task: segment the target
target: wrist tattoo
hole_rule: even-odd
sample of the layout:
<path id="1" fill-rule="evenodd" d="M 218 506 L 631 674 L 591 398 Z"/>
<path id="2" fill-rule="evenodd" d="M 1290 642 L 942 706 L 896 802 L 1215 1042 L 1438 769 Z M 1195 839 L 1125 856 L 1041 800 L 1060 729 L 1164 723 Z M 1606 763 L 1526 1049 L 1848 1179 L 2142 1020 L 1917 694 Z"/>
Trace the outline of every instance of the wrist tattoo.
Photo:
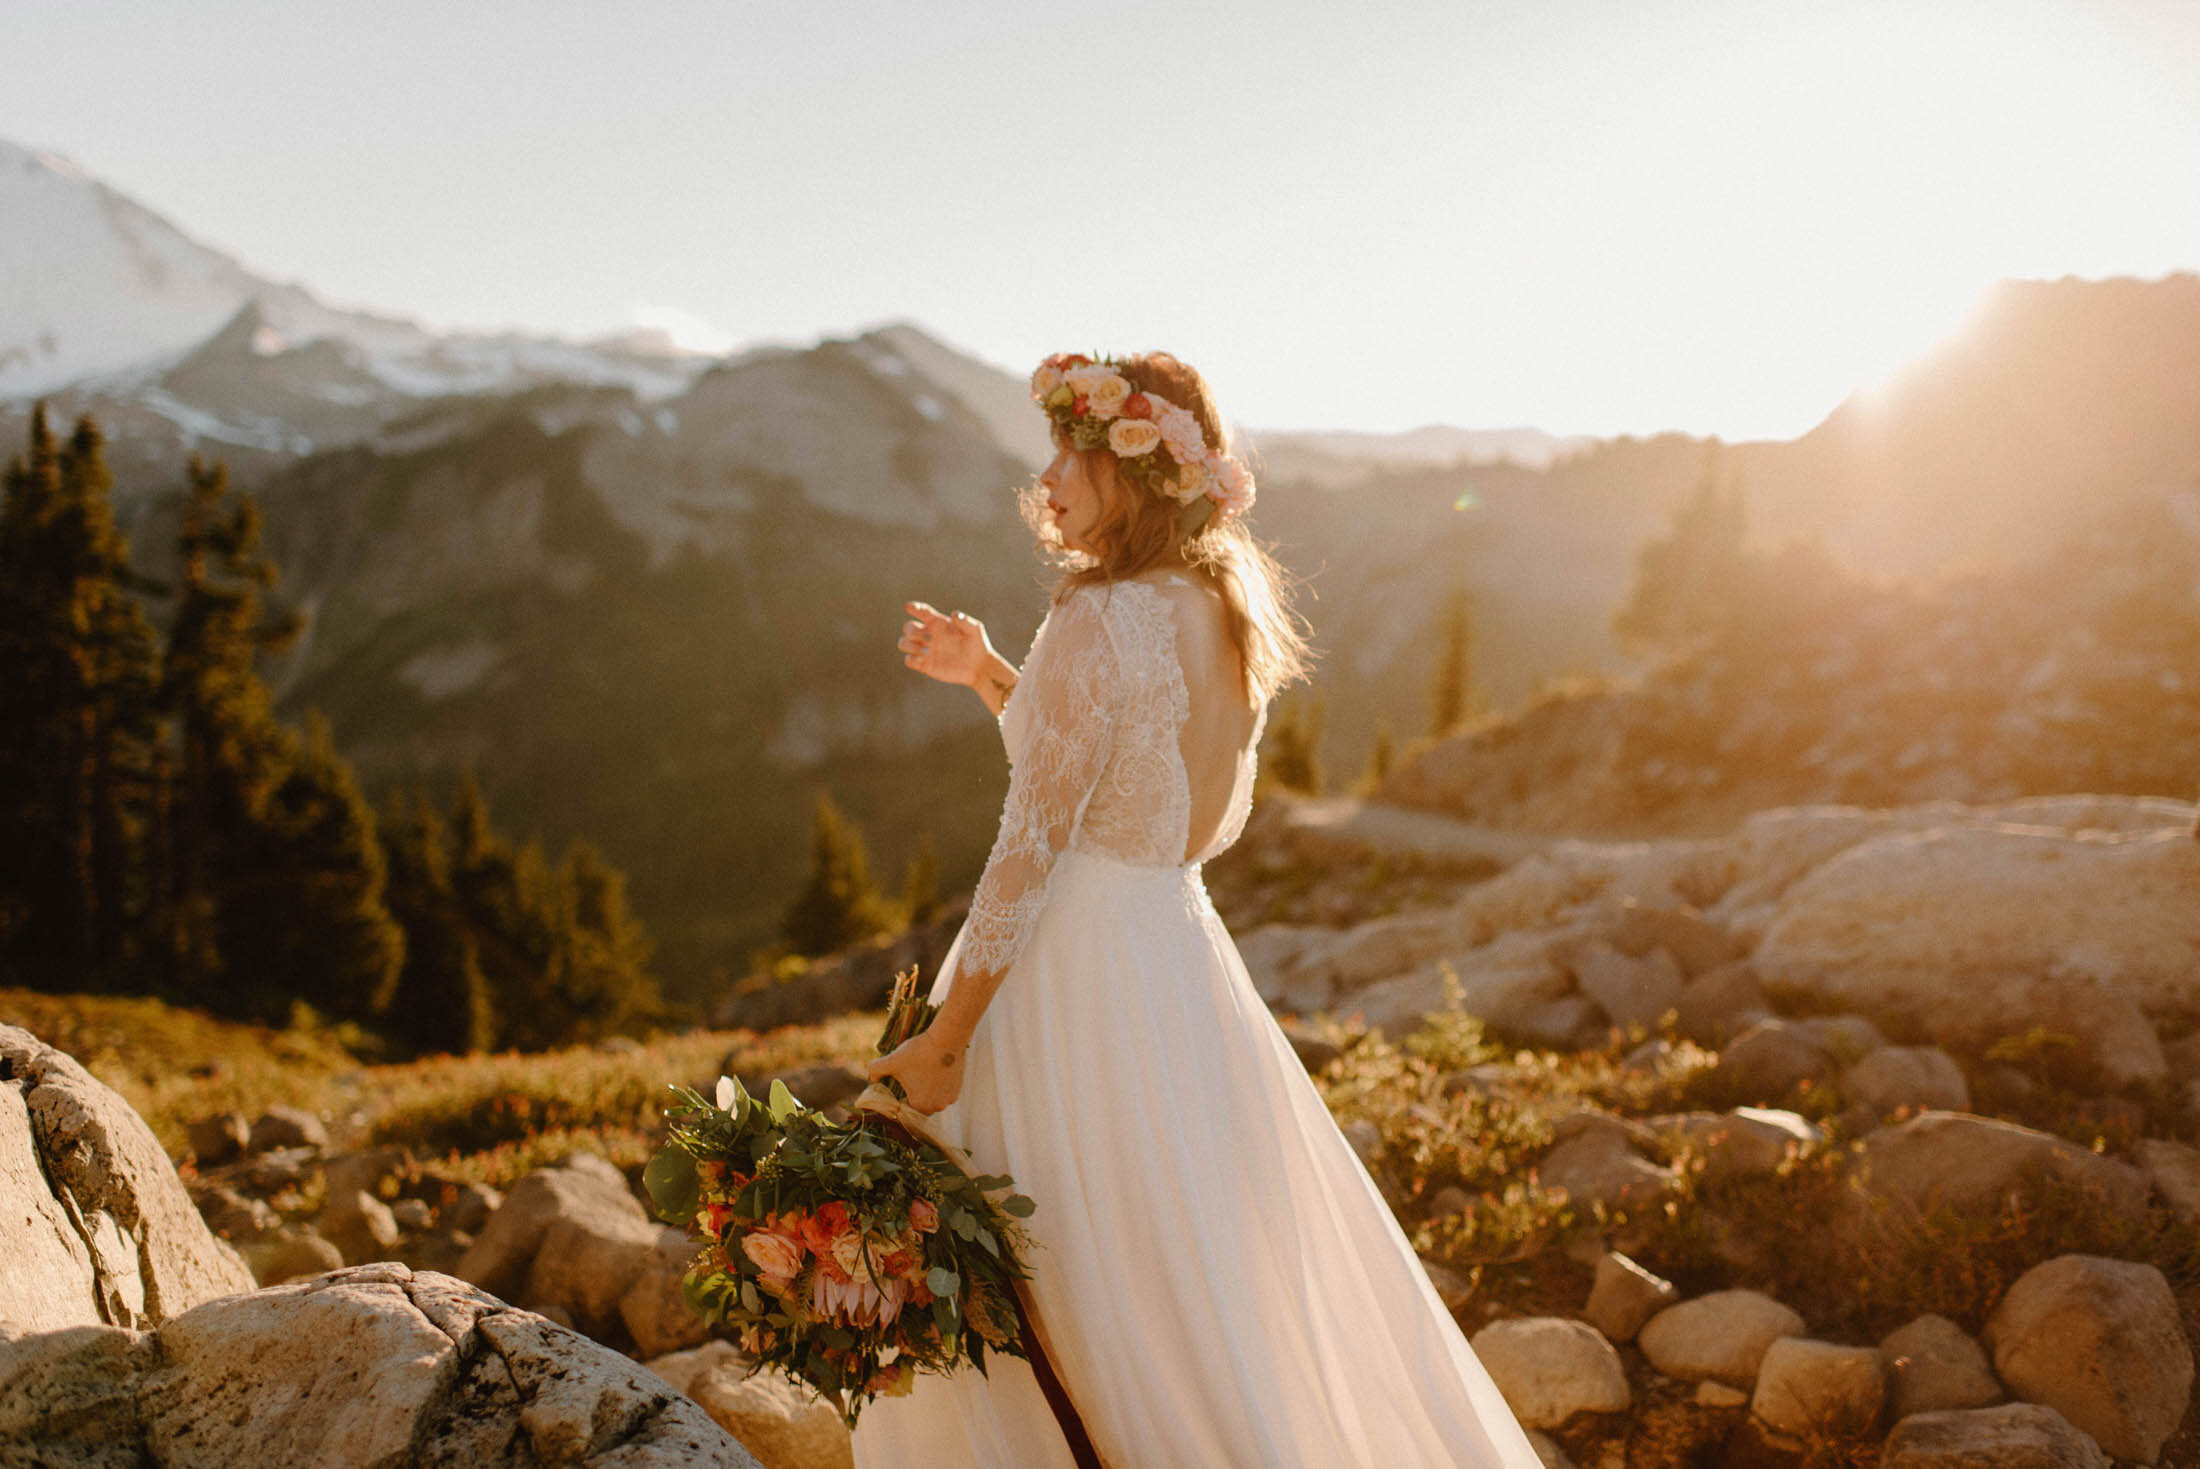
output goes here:
<path id="1" fill-rule="evenodd" d="M 1004 703 L 1015 687 L 1017 682 L 1013 679 L 1004 679 L 996 674 L 987 674 L 984 681 L 995 690 Z"/>
<path id="2" fill-rule="evenodd" d="M 949 1051 L 943 1055 L 941 1065 L 945 1068 L 952 1067 L 955 1063 L 959 1053 L 954 1051 Z"/>

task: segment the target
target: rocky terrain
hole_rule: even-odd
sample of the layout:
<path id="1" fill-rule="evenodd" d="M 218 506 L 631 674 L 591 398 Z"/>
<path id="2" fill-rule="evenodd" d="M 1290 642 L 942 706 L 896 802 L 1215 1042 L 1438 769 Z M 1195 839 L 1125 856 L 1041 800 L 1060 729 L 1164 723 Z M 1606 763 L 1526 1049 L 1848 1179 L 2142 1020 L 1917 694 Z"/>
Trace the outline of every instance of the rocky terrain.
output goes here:
<path id="1" fill-rule="evenodd" d="M 1531 843 L 1385 808 L 1275 805 L 1231 878 L 1239 902 L 1289 908 L 1291 922 L 1237 922 L 1244 959 L 1499 1385 L 1554 1465 L 2200 1463 L 2190 1349 L 2200 1310 L 2200 815 L 2188 802 L 2063 796 L 1993 804 L 1773 809 L 1716 838 Z M 454 1462 L 488 1442 L 509 1462 L 645 1461 L 731 1436 L 767 1466 L 846 1464 L 847 1440 L 829 1411 L 744 1368 L 680 1303 L 688 1242 L 647 1217 L 632 1172 L 584 1149 L 498 1175 L 294 1107 L 197 1117 L 172 1169 L 141 1122 L 69 1058 L 14 1030 L 0 1032 L 0 1168 L 27 1225 L 0 1246 L 0 1438 L 164 1453 L 241 1379 L 294 1383 L 298 1402 L 383 1353 L 414 1364 L 376 1379 L 391 1412 L 266 1414 L 220 1430 L 221 1453 L 397 1435 L 420 1462 Z M 808 1101 L 838 1106 L 862 1084 L 846 1050 L 836 1059 L 772 1064 Z M 663 1078 L 668 1060 L 624 1042 L 599 1056 Z M 1312 864 L 1347 901 L 1310 902 L 1291 874 Z M 1384 905 L 1363 871 L 1399 873 L 1413 900 Z M 768 1052 L 738 1042 L 722 1064 L 740 1071 Z"/>

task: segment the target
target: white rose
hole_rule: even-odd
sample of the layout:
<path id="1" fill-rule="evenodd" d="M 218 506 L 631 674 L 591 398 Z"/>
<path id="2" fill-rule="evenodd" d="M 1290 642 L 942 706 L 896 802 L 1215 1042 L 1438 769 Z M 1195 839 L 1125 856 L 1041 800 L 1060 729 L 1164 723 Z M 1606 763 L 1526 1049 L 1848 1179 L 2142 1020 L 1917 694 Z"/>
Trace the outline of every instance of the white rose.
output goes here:
<path id="1" fill-rule="evenodd" d="M 1087 398 L 1087 412 L 1104 418 L 1113 416 L 1129 393 L 1129 385 L 1112 369 L 1098 363 L 1069 369 L 1064 375 L 1064 380 L 1076 395 Z M 1121 385 L 1121 394 L 1113 398 L 1113 409 L 1103 413 L 1098 406 L 1114 390 L 1108 386 L 1112 383 Z"/>
<path id="2" fill-rule="evenodd" d="M 1064 381 L 1064 374 L 1061 368 L 1050 362 L 1044 362 L 1034 373 L 1031 380 L 1031 395 L 1036 400 L 1043 401 Z"/>
<path id="3" fill-rule="evenodd" d="M 1109 427 L 1109 447 L 1117 456 L 1126 458 L 1143 456 L 1152 452 L 1161 442 L 1161 432 L 1151 421 L 1118 417 Z"/>
<path id="4" fill-rule="evenodd" d="M 1186 504 L 1209 493 L 1214 487 L 1214 479 L 1202 463 L 1194 462 L 1180 465 L 1173 497 Z"/>
<path id="5" fill-rule="evenodd" d="M 1089 411 L 1095 416 L 1105 419 L 1115 418 L 1120 412 L 1125 401 L 1133 390 L 1128 380 L 1117 374 L 1110 373 L 1096 381 L 1086 390 Z"/>

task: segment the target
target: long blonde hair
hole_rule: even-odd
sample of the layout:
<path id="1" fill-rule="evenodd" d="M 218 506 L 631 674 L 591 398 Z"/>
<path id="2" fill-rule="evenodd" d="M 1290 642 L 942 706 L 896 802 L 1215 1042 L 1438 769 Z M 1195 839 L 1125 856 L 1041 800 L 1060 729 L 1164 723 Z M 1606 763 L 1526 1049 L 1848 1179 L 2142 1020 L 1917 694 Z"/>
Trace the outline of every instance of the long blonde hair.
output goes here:
<path id="1" fill-rule="evenodd" d="M 1312 659 L 1305 622 L 1291 605 L 1294 579 L 1251 533 L 1241 517 L 1213 518 L 1187 538 L 1182 536 L 1179 504 L 1141 491 L 1116 472 L 1113 452 L 1099 448 L 1075 451 L 1096 484 L 1108 487 L 1091 539 L 1098 551 L 1089 554 L 1068 549 L 1047 509 L 1045 488 L 1035 482 L 1022 494 L 1021 509 L 1048 559 L 1064 569 L 1052 595 L 1057 603 L 1078 586 L 1108 583 L 1150 571 L 1178 548 L 1193 568 L 1209 576 L 1224 596 L 1227 630 L 1240 656 L 1242 691 L 1249 705 L 1263 704 L 1286 686 L 1309 677 Z M 1210 447 L 1229 454 L 1231 445 L 1207 383 L 1195 369 L 1169 353 L 1153 352 L 1115 360 L 1110 364 L 1139 391 L 1156 394 L 1194 414 Z"/>

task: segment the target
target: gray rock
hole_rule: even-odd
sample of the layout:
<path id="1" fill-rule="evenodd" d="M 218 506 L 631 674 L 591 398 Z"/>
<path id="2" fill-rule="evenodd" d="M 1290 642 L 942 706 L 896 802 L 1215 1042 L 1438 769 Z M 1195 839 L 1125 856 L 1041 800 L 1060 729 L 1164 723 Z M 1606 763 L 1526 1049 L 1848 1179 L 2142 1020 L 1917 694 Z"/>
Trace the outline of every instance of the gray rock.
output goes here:
<path id="1" fill-rule="evenodd" d="M 193 1121 L 186 1126 L 190 1150 L 202 1168 L 226 1162 L 242 1154 L 250 1140 L 250 1125 L 248 1120 L 237 1112 L 223 1112 Z"/>
<path id="2" fill-rule="evenodd" d="M 2014 1395 L 2053 1407 L 2115 1457 L 2151 1464 L 2188 1409 L 2195 1366 L 2175 1298 L 2161 1272 L 2151 1265 L 2086 1255 L 2063 1255 L 2032 1268 L 2011 1286 L 1987 1322 L 1984 1338 L 1999 1375 Z"/>
<path id="3" fill-rule="evenodd" d="M 417 1198 L 402 1198 L 389 1206 L 392 1217 L 400 1231 L 407 1234 L 420 1234 L 432 1229 L 434 1222 L 433 1211 L 425 1201 Z"/>
<path id="4" fill-rule="evenodd" d="M 660 1226 L 654 1246 L 639 1272 L 619 1300 L 618 1312 L 640 1356 L 649 1359 L 698 1346 L 710 1337 L 711 1327 L 686 1304 L 682 1282 L 701 1247 L 682 1228 Z"/>
<path id="5" fill-rule="evenodd" d="M 242 1254 L 261 1286 L 272 1286 L 341 1269 L 345 1263 L 342 1253 L 336 1245 L 306 1227 L 289 1227 L 279 1229 L 245 1246 Z"/>
<path id="6" fill-rule="evenodd" d="M 1886 1440 L 1880 1462 L 1883 1469 L 2110 1469 L 2110 1461 L 2095 1441 L 2050 1407 L 2028 1403 L 2012 1403 L 1997 1407 L 1927 1412 L 1904 1418 Z"/>
<path id="7" fill-rule="evenodd" d="M 1806 1327 L 1802 1317 L 1790 1308 L 1760 1292 L 1738 1289 L 1715 1292 L 1671 1306 L 1652 1317 L 1639 1334 L 1638 1345 L 1654 1367 L 1669 1376 L 1691 1381 L 1709 1377 L 1739 1388 L 1753 1388 L 1764 1354 L 1779 1337 L 1800 1336 Z"/>
<path id="8" fill-rule="evenodd" d="M 1938 1205 L 1973 1213 L 1991 1213 L 2010 1197 L 2023 1196 L 2036 1173 L 2063 1187 L 2095 1196 L 2102 1206 L 2133 1217 L 2144 1209 L 2149 1189 L 2146 1177 L 2135 1168 L 2095 1154 L 2061 1138 L 2013 1124 L 1963 1113 L 1929 1112 L 1876 1131 L 1863 1139 L 1854 1164 L 1864 1189 L 1856 1196 L 1858 1208 L 1867 1208 L 1875 1198 L 1918 1211 Z"/>
<path id="9" fill-rule="evenodd" d="M 1722 1091 L 1734 1102 L 1768 1104 L 1782 1102 L 1804 1088 L 1829 1078 L 1835 1065 L 1830 1051 L 1803 1028 L 1778 1019 L 1765 1019 L 1744 1030 L 1720 1052 L 1715 1080 Z"/>
<path id="10" fill-rule="evenodd" d="M 1774 1430 L 1798 1437 L 1859 1437 L 1871 1431 L 1877 1423 L 1887 1395 L 1882 1359 L 1875 1348 L 1846 1346 L 1791 1335 L 1773 1341 L 1761 1361 L 1751 1401 L 1752 1415 Z"/>
<path id="11" fill-rule="evenodd" d="M 1916 1414 L 1985 1407 L 2000 1403 L 2004 1395 L 1981 1345 L 1952 1320 L 1936 1314 L 1924 1314 L 1887 1335 L 1878 1346 L 1893 1379 L 1893 1417 L 1899 1420 Z"/>
<path id="12" fill-rule="evenodd" d="M 325 1163 L 324 1175 L 326 1192 L 331 1196 L 359 1192 L 381 1199 L 387 1187 L 403 1177 L 411 1169 L 412 1159 L 409 1150 L 400 1146 L 384 1145 L 332 1158 Z"/>
<path id="13" fill-rule="evenodd" d="M 0 1025 L 0 1192 L 0 1221 L 15 1219 L 0 1231 L 0 1299 L 9 1302 L 2 1313 L 23 1325 L 158 1324 L 205 1300 L 253 1288 L 252 1276 L 234 1250 L 210 1232 L 158 1141 L 130 1106 L 66 1055 L 14 1026 Z"/>
<path id="14" fill-rule="evenodd" d="M 456 1184 L 439 1210 L 439 1217 L 445 1229 L 459 1233 L 478 1234 L 503 1202 L 503 1193 L 487 1185 L 471 1182 Z"/>
<path id="15" fill-rule="evenodd" d="M 853 1462 L 851 1437 L 837 1415 L 819 1399 L 775 1372 L 749 1376 L 749 1364 L 729 1344 L 717 1340 L 696 1348 L 653 1358 L 647 1366 L 702 1408 L 768 1469 L 847 1469 Z"/>
<path id="16" fill-rule="evenodd" d="M 1580 991 L 1594 1001 L 1614 1025 L 1655 1027 L 1666 1011 L 1676 1008 L 1684 982 L 1680 964 L 1662 947 L 1635 958 L 1608 944 L 1596 943 L 1587 946 L 1572 960 L 1572 970 Z"/>
<path id="17" fill-rule="evenodd" d="M 655 1230 L 618 1169 L 594 1154 L 579 1154 L 557 1166 L 536 1171 L 520 1181 L 488 1221 L 461 1262 L 459 1275 L 497 1296 L 524 1301 L 531 1306 L 552 1303 L 574 1310 L 575 1320 L 604 1326 L 655 1242 Z M 593 1250 L 583 1251 L 589 1258 L 557 1257 L 557 1248 L 578 1248 L 588 1235 L 610 1242 L 620 1260 L 599 1262 Z M 584 1311 L 563 1294 L 568 1284 L 584 1292 L 597 1309 Z M 586 1280 L 577 1273 L 606 1263 L 624 1274 Z M 533 1277 L 538 1258 L 545 1255 L 542 1281 Z"/>
<path id="18" fill-rule="evenodd" d="M 218 1184 L 202 1184 L 192 1187 L 191 1194 L 204 1222 L 219 1237 L 239 1245 L 267 1234 L 281 1225 L 280 1216 L 264 1201 L 246 1196 L 227 1186 Z"/>
<path id="19" fill-rule="evenodd" d="M 1714 1379 L 1707 1378 L 1697 1383 L 1691 1400 L 1700 1406 L 1716 1410 L 1747 1407 L 1751 1399 L 1751 1394 Z"/>
<path id="20" fill-rule="evenodd" d="M 1630 1390 L 1616 1350 L 1593 1326 L 1559 1317 L 1533 1317 L 1494 1321 L 1473 1335 L 1470 1345 L 1517 1418 L 1528 1427 L 1556 1427 L 1580 1412 L 1624 1412 L 1631 1404 Z"/>
<path id="21" fill-rule="evenodd" d="M 2157 1195 L 2182 1220 L 2188 1223 L 2200 1222 L 2200 1148 L 2158 1138 L 2144 1138 L 2135 1143 L 2134 1153 Z"/>
<path id="22" fill-rule="evenodd" d="M 1760 1020 L 1773 1017 L 1773 1007 L 1753 969 L 1746 960 L 1724 964 L 1686 983 L 1675 1003 L 1678 1029 L 1701 1045 L 1716 1047 L 1735 1037 Z"/>
<path id="23" fill-rule="evenodd" d="M 1954 1059 L 1940 1048 L 1884 1045 L 1870 1052 L 1841 1075 L 1843 1094 L 1881 1118 L 1900 1109 L 1964 1111 L 1971 1107 L 1967 1082 Z"/>
<path id="24" fill-rule="evenodd" d="M 1820 1128 L 1790 1110 L 1744 1106 L 1723 1113 L 1697 1112 L 1656 1116 L 1645 1121 L 1668 1145 L 1678 1148 L 1686 1155 L 1701 1159 L 1704 1177 L 1716 1179 L 1763 1175 L 1773 1172 L 1787 1159 L 1810 1149 L 1823 1139 Z"/>
<path id="25" fill-rule="evenodd" d="M 1820 1044 L 1841 1064 L 1852 1064 L 1871 1052 L 1888 1044 L 1887 1039 L 1872 1021 L 1861 1015 L 1843 1014 L 1804 1018 L 1793 1022 L 1796 1028 Z"/>
<path id="26" fill-rule="evenodd" d="M 176 1469 L 225 1469 L 258 1464 L 616 1464 L 625 1469 L 701 1465 L 746 1469 L 757 1462 L 699 1409 L 629 1360 L 449 1279 L 385 1263 L 209 1302 L 149 1333 L 85 1328 L 0 1341 L 0 1441 L 25 1447 L 31 1463 L 158 1463 Z"/>
<path id="27" fill-rule="evenodd" d="M 390 1208 L 379 1199 L 366 1193 L 355 1191 L 349 1194 L 331 1195 L 318 1218 L 318 1231 L 339 1249 L 348 1263 L 362 1264 L 391 1258 L 402 1234 Z"/>
<path id="28" fill-rule="evenodd" d="M 1349 994 L 1424 966 L 1460 943 L 1460 923 L 1449 910 L 1399 913 L 1369 920 L 1333 936 L 1320 948 L 1320 958 L 1337 992 Z"/>
<path id="29" fill-rule="evenodd" d="M 1632 1341 L 1651 1316 L 1678 1301 L 1677 1288 L 1617 1251 L 1606 1251 L 1597 1261 L 1592 1288 L 1581 1314 L 1612 1342 Z"/>
<path id="30" fill-rule="evenodd" d="M 247 1147 L 254 1152 L 303 1147 L 325 1152 L 329 1142 L 325 1126 L 317 1115 L 306 1110 L 285 1105 L 275 1105 L 269 1107 L 252 1126 Z"/>
<path id="31" fill-rule="evenodd" d="M 1604 1018 L 1600 1007 L 1583 995 L 1569 994 L 1523 1009 L 1502 1023 L 1492 1019 L 1492 1025 L 1499 1031 L 1531 1046 L 1561 1050 L 1581 1050 L 1601 1044 L 1604 1036 Z"/>
<path id="32" fill-rule="evenodd" d="M 1641 1208 L 1662 1198 L 1676 1186 L 1677 1174 L 1636 1154 L 1617 1130 L 1597 1129 L 1571 1137 L 1551 1148 L 1536 1167 L 1539 1185 L 1547 1191 L 1563 1191 L 1569 1200 L 1582 1207 L 1599 1203 L 1609 1210 Z"/>
<path id="33" fill-rule="evenodd" d="M 1648 907 L 1629 899 L 1623 900 L 1621 917 L 1610 930 L 1610 943 L 1623 953 L 1640 958 L 1657 950 L 1666 953 L 1689 978 L 1701 976 L 1744 957 L 1746 944 L 1727 928 L 1706 918 L 1693 907 L 1668 908 Z"/>

